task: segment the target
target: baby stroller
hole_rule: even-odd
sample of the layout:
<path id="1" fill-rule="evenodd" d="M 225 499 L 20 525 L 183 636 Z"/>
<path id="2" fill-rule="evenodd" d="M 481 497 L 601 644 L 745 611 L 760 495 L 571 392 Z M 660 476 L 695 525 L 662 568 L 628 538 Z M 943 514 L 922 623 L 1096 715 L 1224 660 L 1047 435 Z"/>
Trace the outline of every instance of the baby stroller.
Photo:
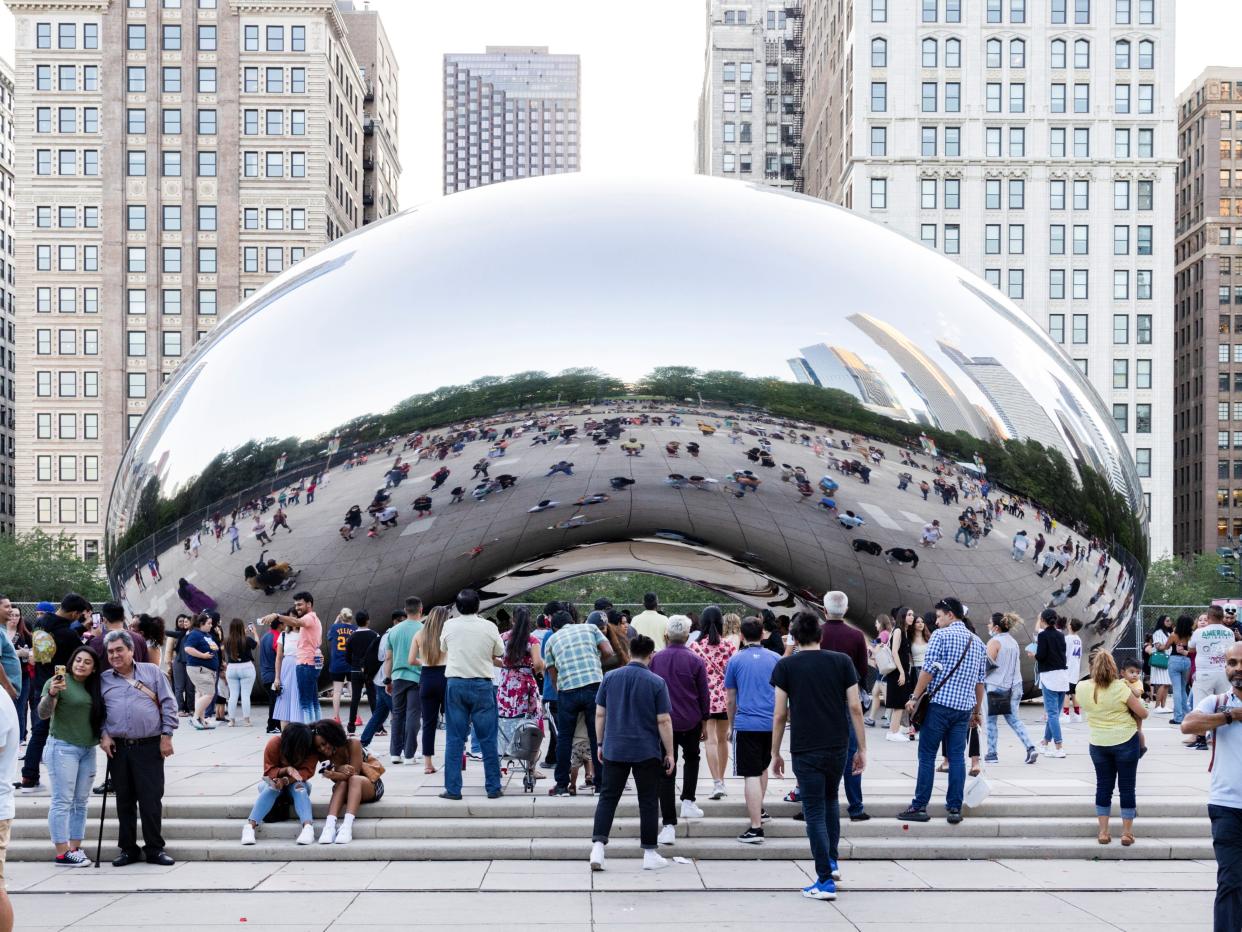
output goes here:
<path id="1" fill-rule="evenodd" d="M 510 781 L 515 773 L 521 772 L 524 792 L 533 793 L 536 781 L 535 774 L 543 741 L 543 733 L 536 718 L 515 719 L 516 724 L 512 729 L 502 755 L 502 768 Z M 502 734 L 509 731 L 502 718 Z"/>

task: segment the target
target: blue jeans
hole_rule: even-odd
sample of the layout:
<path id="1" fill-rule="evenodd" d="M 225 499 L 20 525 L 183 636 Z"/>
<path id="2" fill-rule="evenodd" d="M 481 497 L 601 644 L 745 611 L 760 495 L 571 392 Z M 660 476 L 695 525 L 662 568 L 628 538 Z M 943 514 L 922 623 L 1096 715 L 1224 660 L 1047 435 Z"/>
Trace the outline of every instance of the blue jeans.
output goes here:
<path id="1" fill-rule="evenodd" d="M 595 725 L 595 700 L 599 684 L 595 683 L 583 687 L 559 691 L 557 697 L 556 721 L 557 725 L 557 762 L 555 772 L 555 787 L 569 787 L 570 781 L 573 738 L 579 714 L 585 715 L 587 732 L 592 762 L 598 761 Z"/>
<path id="2" fill-rule="evenodd" d="M 1027 750 L 1034 745 L 1017 713 L 1022 696 L 1022 685 L 1020 681 L 1011 687 L 1011 711 L 1002 717 Z M 988 714 L 986 723 L 988 756 L 996 756 L 998 747 L 998 721 L 1002 716 Z"/>
<path id="3" fill-rule="evenodd" d="M 805 828 L 817 872 L 817 883 L 831 879 L 832 863 L 838 860 L 838 850 L 840 831 L 838 792 L 843 772 L 852 767 L 852 753 L 837 749 L 791 754 L 792 769 L 799 788 L 805 821 Z"/>
<path id="4" fill-rule="evenodd" d="M 1189 696 L 1190 661 L 1188 657 L 1172 654 L 1169 658 L 1168 671 L 1171 682 L 1171 691 L 1173 695 L 1174 709 L 1172 719 L 1173 723 L 1180 723 L 1187 712 L 1191 711 Z"/>
<path id="5" fill-rule="evenodd" d="M 847 723 L 849 730 L 846 764 L 843 769 L 842 781 L 844 785 L 847 801 L 847 811 L 849 816 L 853 817 L 863 814 L 865 810 L 862 789 L 862 776 L 852 774 L 852 760 L 858 746 L 851 719 Z M 837 859 L 834 852 L 833 859 Z"/>
<path id="6" fill-rule="evenodd" d="M 303 723 L 312 724 L 320 718 L 320 708 L 318 694 L 319 669 L 313 664 L 299 664 L 295 667 L 300 711 Z"/>
<path id="7" fill-rule="evenodd" d="M 1214 911 L 1214 932 L 1228 932 L 1235 929 L 1242 929 L 1242 809 L 1209 804 L 1208 811 L 1210 817 L 1214 851 L 1218 865 L 1217 884 Z"/>
<path id="8" fill-rule="evenodd" d="M 970 710 L 960 710 L 932 702 L 923 725 L 919 730 L 918 771 L 915 796 L 911 804 L 914 809 L 926 809 L 932 794 L 937 757 L 942 744 L 946 742 L 946 753 L 949 764 L 948 786 L 946 794 L 946 807 L 950 810 L 961 810 L 966 773 L 965 752 L 971 714 Z"/>
<path id="9" fill-rule="evenodd" d="M 1096 794 L 1095 799 L 1097 816 L 1111 816 L 1113 790 L 1116 785 L 1120 799 L 1120 814 L 1123 819 L 1134 819 L 1136 812 L 1136 777 L 1140 746 L 1139 736 L 1137 733 L 1121 745 L 1109 746 L 1089 745 L 1089 751 L 1096 773 Z"/>
<path id="10" fill-rule="evenodd" d="M 239 716 L 249 721 L 251 714 L 251 701 L 253 689 L 257 675 L 254 665 L 248 661 L 229 664 L 225 678 L 229 687 L 228 716 L 231 720 L 237 720 Z"/>
<path id="11" fill-rule="evenodd" d="M 1041 686 L 1041 690 L 1046 714 L 1046 720 L 1043 738 L 1044 743 L 1051 741 L 1058 745 L 1062 743 L 1062 734 L 1060 724 L 1060 719 L 1065 693 L 1053 691 Z"/>
<path id="12" fill-rule="evenodd" d="M 500 792 L 501 787 L 497 742 L 498 714 L 495 691 L 491 679 L 451 677 L 447 679 L 445 703 L 446 713 L 446 743 L 444 769 L 444 791 L 460 796 L 462 785 L 461 769 L 463 749 L 468 729 L 472 725 L 478 734 L 484 761 L 485 787 L 488 794 Z"/>
<path id="13" fill-rule="evenodd" d="M 48 822 L 51 839 L 54 844 L 65 844 L 71 840 L 82 841 L 86 829 L 87 807 L 96 770 L 96 746 L 82 747 L 50 736 L 44 749 L 43 762 L 47 768 L 51 786 L 51 798 L 48 810 Z"/>
<path id="14" fill-rule="evenodd" d="M 376 705 L 372 712 L 360 738 L 360 742 L 364 747 L 369 746 L 376 733 L 385 723 L 391 710 L 391 698 L 384 687 L 377 687 L 375 691 Z"/>
<path id="15" fill-rule="evenodd" d="M 249 816 L 249 821 L 258 824 L 270 812 L 277 800 L 285 790 L 275 788 L 264 780 L 258 784 L 258 796 Z M 295 811 L 301 823 L 305 824 L 313 822 L 312 805 L 309 796 L 310 789 L 306 782 L 299 781 L 290 785 L 288 791 L 292 798 Z"/>

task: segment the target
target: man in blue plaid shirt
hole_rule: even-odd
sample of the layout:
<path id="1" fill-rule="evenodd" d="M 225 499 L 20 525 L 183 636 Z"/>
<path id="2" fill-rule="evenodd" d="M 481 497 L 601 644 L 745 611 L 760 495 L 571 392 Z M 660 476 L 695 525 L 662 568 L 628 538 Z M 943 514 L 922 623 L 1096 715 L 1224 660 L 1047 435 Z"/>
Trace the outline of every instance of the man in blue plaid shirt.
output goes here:
<path id="1" fill-rule="evenodd" d="M 940 747 L 947 737 L 949 776 L 946 798 L 947 821 L 951 824 L 960 823 L 965 779 L 965 750 L 969 727 L 978 727 L 982 720 L 981 711 L 985 693 L 986 653 L 982 642 L 962 622 L 965 610 L 959 600 L 948 596 L 935 605 L 937 629 L 929 641 L 921 673 L 906 708 L 907 718 L 912 714 L 921 697 L 930 690 L 931 694 L 927 714 L 919 732 L 919 764 L 915 795 L 909 807 L 896 817 L 902 821 L 925 822 L 931 820 L 926 809 L 933 790 L 935 764 Z"/>
<path id="2" fill-rule="evenodd" d="M 554 796 L 570 796 L 571 757 L 574 733 L 579 715 L 586 715 L 586 726 L 592 761 L 598 760 L 595 726 L 596 694 L 603 677 L 602 658 L 611 656 L 613 652 L 607 639 L 594 623 L 573 623 L 564 625 L 546 639 L 543 649 L 543 658 L 550 676 L 554 676 L 557 693 L 556 723 L 557 727 L 557 763 L 555 773 L 556 784 L 548 794 Z M 596 794 L 600 793 L 599 777 L 603 768 L 596 766 Z"/>

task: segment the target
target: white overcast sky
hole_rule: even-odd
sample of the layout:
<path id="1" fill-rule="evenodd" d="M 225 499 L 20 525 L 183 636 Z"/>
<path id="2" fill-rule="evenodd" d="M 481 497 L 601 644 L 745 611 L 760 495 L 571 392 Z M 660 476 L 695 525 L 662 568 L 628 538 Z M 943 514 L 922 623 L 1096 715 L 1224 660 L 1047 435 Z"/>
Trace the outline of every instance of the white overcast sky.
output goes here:
<path id="1" fill-rule="evenodd" d="M 400 155 L 404 166 L 399 201 L 406 207 L 441 195 L 441 69 L 443 53 L 482 51 L 485 45 L 540 45 L 559 53 L 578 53 L 582 60 L 582 170 L 593 173 L 633 175 L 690 173 L 694 168 L 693 129 L 702 77 L 706 0 L 633 0 L 621 5 L 579 0 L 370 0 L 370 7 L 381 13 L 401 68 Z M 1176 81 L 1178 92 L 1207 65 L 1242 65 L 1242 51 L 1236 38 L 1242 34 L 1242 0 L 1177 0 Z M 0 54 L 12 61 L 13 27 L 8 8 L 0 8 Z"/>

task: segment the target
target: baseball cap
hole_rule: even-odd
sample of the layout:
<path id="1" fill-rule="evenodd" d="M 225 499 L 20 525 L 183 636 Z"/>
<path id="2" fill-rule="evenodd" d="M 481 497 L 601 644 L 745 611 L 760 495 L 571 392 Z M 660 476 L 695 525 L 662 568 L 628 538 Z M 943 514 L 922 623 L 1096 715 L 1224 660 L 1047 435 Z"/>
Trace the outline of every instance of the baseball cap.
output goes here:
<path id="1" fill-rule="evenodd" d="M 690 620 L 687 616 L 678 614 L 669 617 L 666 624 L 666 628 L 667 634 L 671 637 L 682 637 L 689 635 L 691 628 L 691 624 Z"/>

